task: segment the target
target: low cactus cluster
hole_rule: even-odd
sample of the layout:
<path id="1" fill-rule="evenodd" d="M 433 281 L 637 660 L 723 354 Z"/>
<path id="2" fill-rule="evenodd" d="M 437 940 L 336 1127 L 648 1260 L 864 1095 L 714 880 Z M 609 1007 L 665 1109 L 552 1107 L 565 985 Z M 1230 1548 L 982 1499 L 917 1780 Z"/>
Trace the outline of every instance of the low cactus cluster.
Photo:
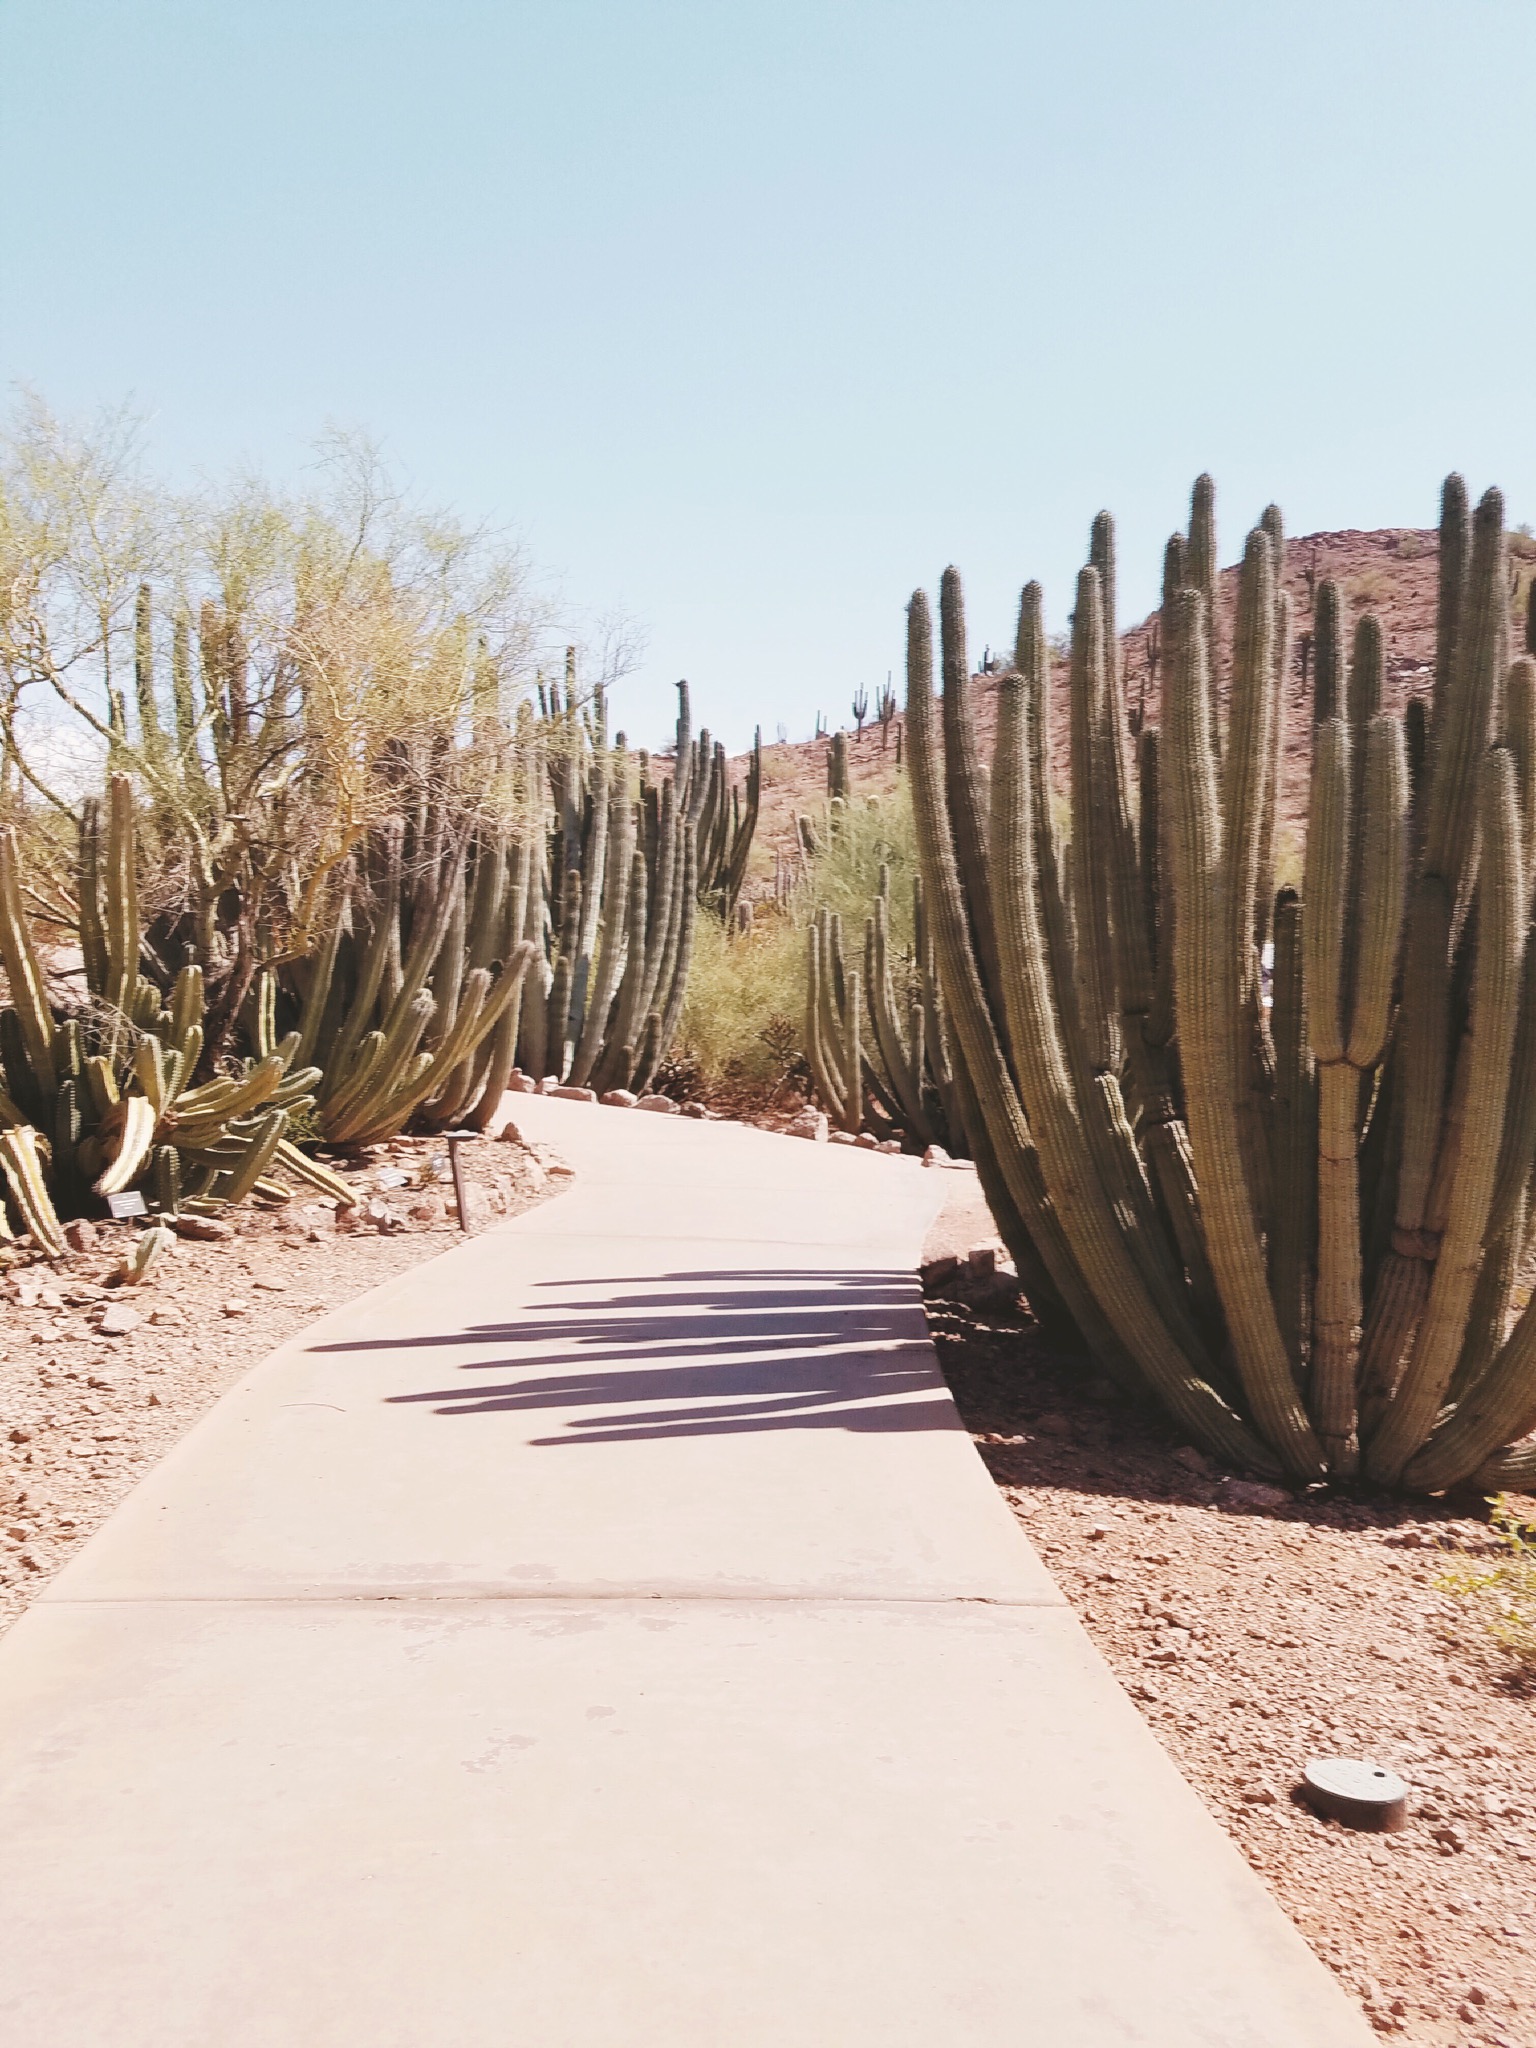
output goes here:
<path id="1" fill-rule="evenodd" d="M 49 1257 L 64 1255 L 61 1217 L 82 1213 L 106 1198 L 139 1186 L 160 1213 L 208 1213 L 273 1183 L 268 1170 L 285 1167 L 351 1200 L 346 1184 L 285 1140 L 291 1114 L 311 1105 L 319 1070 L 296 1062 L 298 1034 L 244 1062 L 241 1070 L 194 1082 L 204 1042 L 203 975 L 196 964 L 183 965 L 166 995 L 140 972 L 142 937 L 138 918 L 133 797 L 127 777 L 111 777 L 105 825 L 97 806 L 88 806 L 81 836 L 79 923 L 89 1006 L 62 1017 L 48 1001 L 41 964 L 23 911 L 14 830 L 0 830 L 0 951 L 13 1001 L 0 1015 L 0 1052 L 5 1084 L 0 1096 L 0 1162 L 18 1220 Z M 10 1221 L 0 1209 L 0 1232 L 10 1234 Z"/>
<path id="2" fill-rule="evenodd" d="M 1069 683 L 1070 835 L 1064 841 L 1050 763 L 1055 684 L 1038 585 L 1024 589 L 1013 668 L 997 682 L 997 734 L 989 776 L 976 742 L 959 575 L 946 571 L 940 594 L 941 703 L 935 703 L 931 614 L 922 591 L 909 605 L 907 722 L 919 848 L 957 1091 L 995 1218 L 1040 1318 L 1128 1383 L 1150 1386 L 1195 1441 L 1228 1461 L 1307 1482 L 1356 1476 L 1420 1492 L 1536 1481 L 1536 1308 L 1521 1306 L 1515 1279 L 1532 1251 L 1536 1113 L 1536 660 L 1513 660 L 1502 498 L 1491 490 L 1473 512 L 1460 478 L 1448 479 L 1442 501 L 1437 659 L 1432 693 L 1399 716 L 1383 709 L 1384 639 L 1370 616 L 1347 633 L 1341 592 L 1325 582 L 1314 592 L 1312 780 L 1303 890 L 1274 889 L 1274 867 L 1291 631 L 1281 515 L 1272 507 L 1246 540 L 1230 631 L 1219 605 L 1213 490 L 1204 477 L 1165 558 L 1159 722 L 1128 713 L 1117 647 L 1113 526 L 1097 519 L 1072 618 Z"/>
<path id="3" fill-rule="evenodd" d="M 910 960 L 894 955 L 890 929 L 890 870 L 883 865 L 872 913 L 866 921 L 863 974 L 845 967 L 840 916 L 823 906 L 809 924 L 805 1041 L 814 1092 L 837 1127 L 855 1133 L 867 1127 L 882 1137 L 897 1131 L 922 1148 L 937 1144 L 957 1157 L 966 1155 L 966 1137 L 957 1102 L 920 878 L 914 878 L 914 947 Z"/>

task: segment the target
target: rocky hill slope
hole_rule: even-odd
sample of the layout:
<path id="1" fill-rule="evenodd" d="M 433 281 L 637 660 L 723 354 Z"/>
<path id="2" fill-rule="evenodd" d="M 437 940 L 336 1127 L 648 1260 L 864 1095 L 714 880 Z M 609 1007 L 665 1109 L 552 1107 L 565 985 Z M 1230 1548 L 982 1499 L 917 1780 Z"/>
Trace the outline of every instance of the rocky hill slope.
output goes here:
<path id="1" fill-rule="evenodd" d="M 1428 691 L 1433 667 L 1438 549 L 1434 529 L 1323 532 L 1294 538 L 1288 545 L 1285 584 L 1293 599 L 1294 632 L 1286 720 L 1286 757 L 1281 809 L 1282 844 L 1299 845 L 1305 815 L 1311 732 L 1310 664 L 1306 655 L 1316 585 L 1330 577 L 1343 587 L 1350 620 L 1370 611 L 1381 620 L 1387 650 L 1388 704 L 1399 709 L 1411 695 Z M 765 747 L 762 810 L 754 868 L 756 894 L 771 889 L 776 854 L 793 855 L 799 813 L 817 814 L 825 798 L 828 738 Z M 860 737 L 849 731 L 855 793 L 876 795 L 896 786 L 897 750 L 894 734 L 867 723 Z M 1120 634 L 1129 701 L 1144 700 L 1156 718 L 1156 613 Z M 1536 562 L 1536 537 L 1511 536 L 1512 602 L 1522 611 Z M 986 744 L 995 726 L 995 674 L 975 677 L 977 718 Z M 1235 564 L 1222 572 L 1223 642 L 1230 645 L 1238 571 Z M 1066 738 L 1065 695 L 1059 696 L 1053 738 L 1059 776 L 1064 779 Z"/>

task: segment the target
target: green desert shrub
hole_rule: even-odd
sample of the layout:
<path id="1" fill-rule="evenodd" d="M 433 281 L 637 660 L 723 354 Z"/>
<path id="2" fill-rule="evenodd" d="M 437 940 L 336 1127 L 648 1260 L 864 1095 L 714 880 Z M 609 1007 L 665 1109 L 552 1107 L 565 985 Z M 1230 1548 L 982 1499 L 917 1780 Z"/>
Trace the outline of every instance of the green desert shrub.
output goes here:
<path id="1" fill-rule="evenodd" d="M 893 792 L 845 803 L 827 803 L 811 822 L 815 850 L 804 857 L 802 873 L 784 903 L 759 902 L 745 931 L 704 913 L 699 917 L 676 1051 L 702 1089 L 773 1087 L 804 1057 L 806 929 L 823 908 L 840 914 L 849 930 L 861 933 L 879 887 L 882 865 L 890 869 L 892 941 L 900 948 L 910 946 L 916 851 L 909 794 L 903 781 Z"/>

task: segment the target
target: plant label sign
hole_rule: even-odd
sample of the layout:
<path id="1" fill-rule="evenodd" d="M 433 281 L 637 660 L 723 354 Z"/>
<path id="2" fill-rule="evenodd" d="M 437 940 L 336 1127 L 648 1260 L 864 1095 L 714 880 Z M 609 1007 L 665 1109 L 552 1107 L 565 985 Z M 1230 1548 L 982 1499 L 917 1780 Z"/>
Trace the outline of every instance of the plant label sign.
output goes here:
<path id="1" fill-rule="evenodd" d="M 114 1220 L 122 1220 L 147 1214 L 146 1202 L 142 1193 L 136 1189 L 106 1196 L 110 1213 Z"/>

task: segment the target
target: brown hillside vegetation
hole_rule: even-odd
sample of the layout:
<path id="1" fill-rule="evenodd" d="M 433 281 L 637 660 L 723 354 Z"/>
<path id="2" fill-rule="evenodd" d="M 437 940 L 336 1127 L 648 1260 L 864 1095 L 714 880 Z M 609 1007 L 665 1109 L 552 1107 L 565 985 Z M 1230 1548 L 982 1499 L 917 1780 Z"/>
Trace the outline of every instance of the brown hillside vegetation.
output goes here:
<path id="1" fill-rule="evenodd" d="M 1373 531 L 1346 530 L 1301 536 L 1288 542 L 1285 584 L 1294 605 L 1291 686 L 1286 707 L 1287 739 L 1281 809 L 1281 857 L 1299 844 L 1305 813 L 1311 737 L 1310 634 L 1315 587 L 1328 578 L 1341 584 L 1350 623 L 1369 611 L 1381 621 L 1387 652 L 1387 708 L 1397 709 L 1430 686 L 1434 654 L 1438 545 L 1434 529 L 1388 529 Z M 770 885 L 776 853 L 793 854 L 798 814 L 816 813 L 825 797 L 828 738 L 765 747 L 762 808 L 755 865 L 758 892 Z M 878 795 L 894 788 L 897 777 L 895 736 L 868 722 L 859 736 L 848 732 L 855 795 Z M 1155 721 L 1158 699 L 1156 664 L 1158 613 L 1120 634 L 1128 702 L 1143 703 Z M 1536 540 L 1519 531 L 1509 537 L 1517 603 L 1523 603 L 1536 563 Z M 995 727 L 996 675 L 976 675 L 978 723 L 986 743 Z M 1230 642 L 1239 573 L 1235 564 L 1221 573 L 1223 662 Z M 1059 698 L 1052 740 L 1059 780 L 1064 787 L 1067 737 L 1064 698 Z M 1057 673 L 1065 691 L 1064 660 Z"/>

